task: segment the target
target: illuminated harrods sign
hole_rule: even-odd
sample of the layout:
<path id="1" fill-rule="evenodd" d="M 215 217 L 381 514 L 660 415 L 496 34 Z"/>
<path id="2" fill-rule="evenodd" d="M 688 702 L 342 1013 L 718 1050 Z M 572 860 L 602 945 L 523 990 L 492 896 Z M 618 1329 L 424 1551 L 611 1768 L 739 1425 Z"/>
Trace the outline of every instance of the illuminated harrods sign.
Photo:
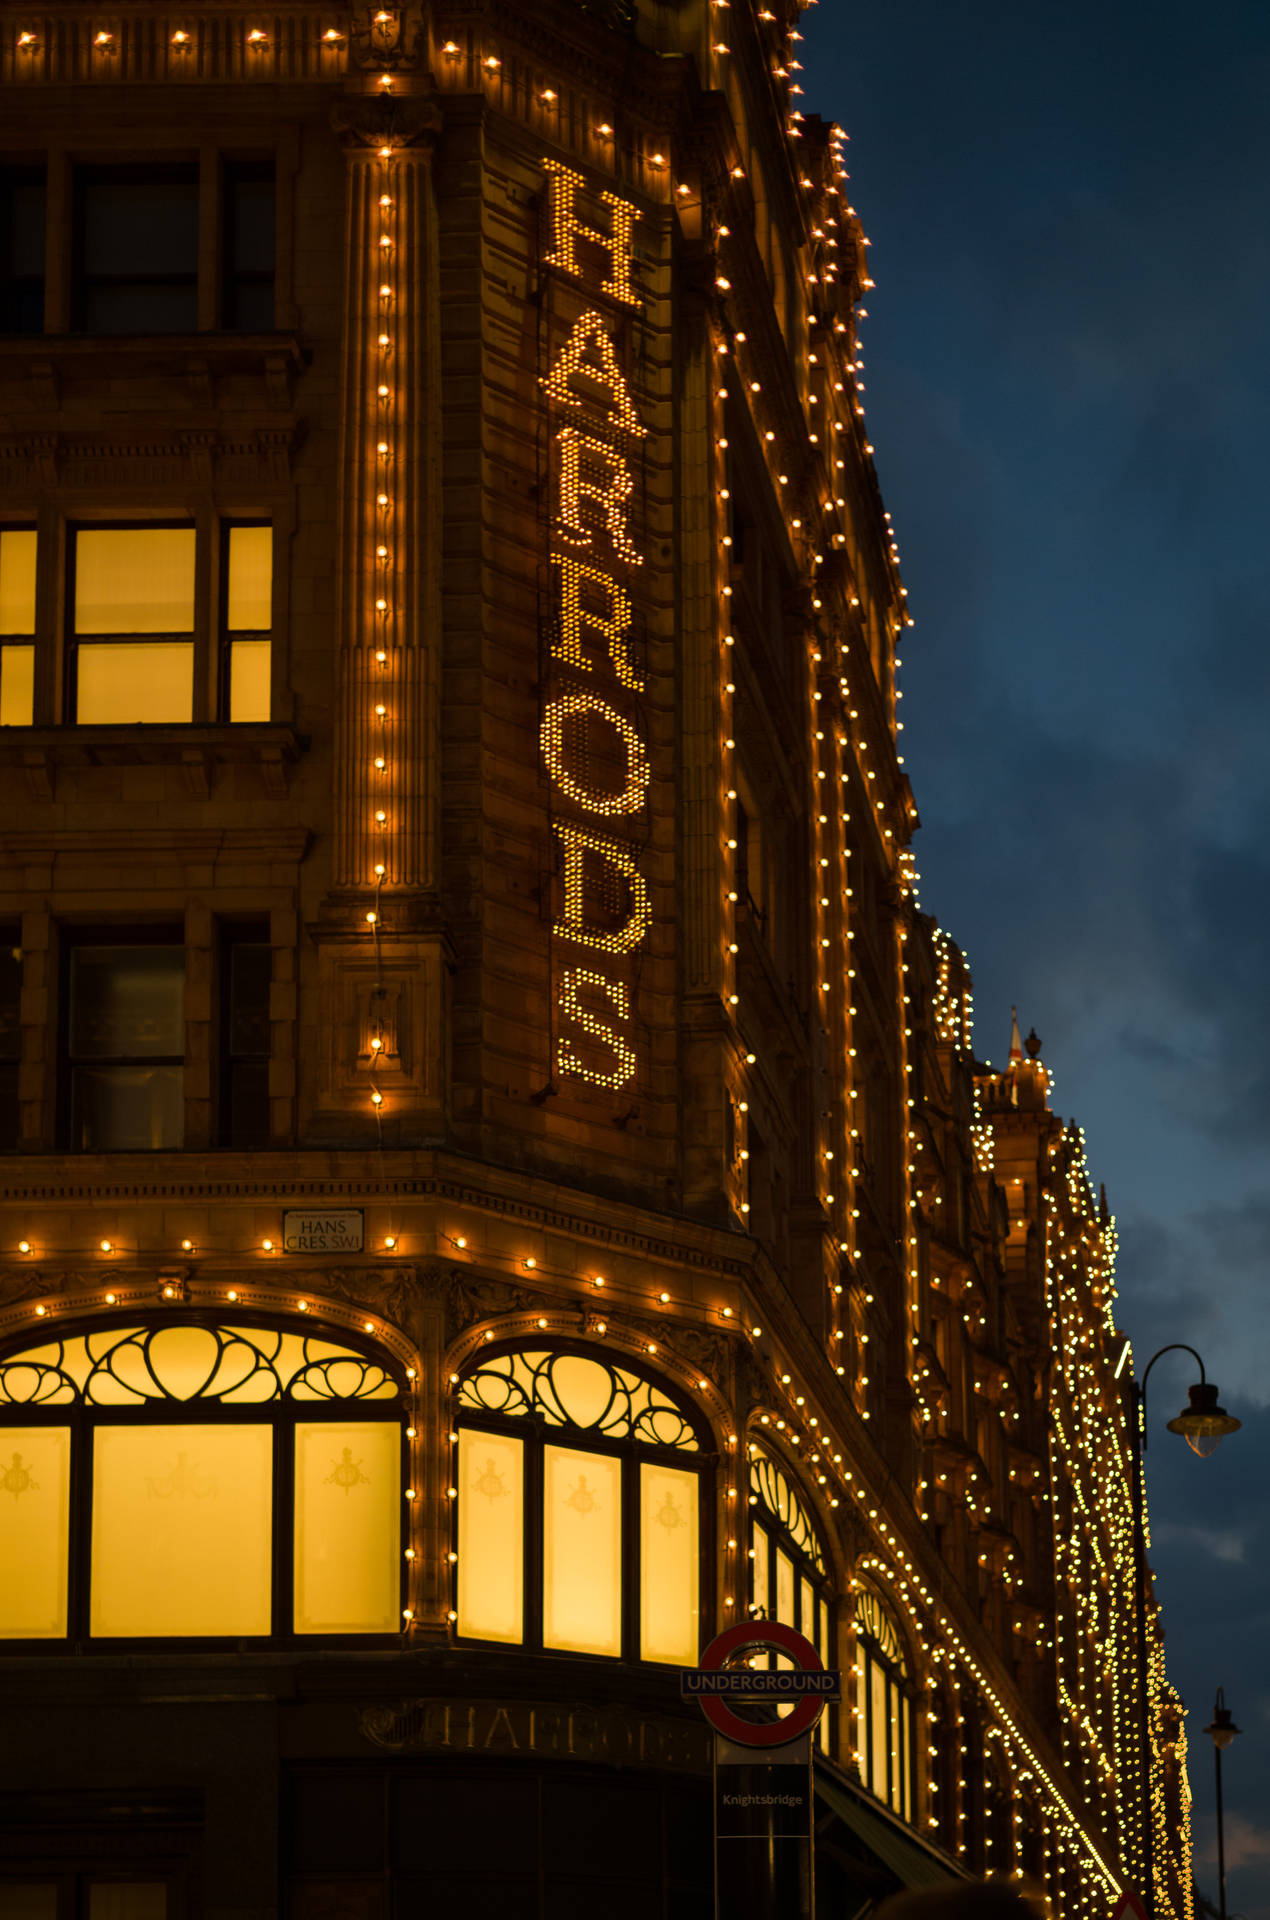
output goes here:
<path id="1" fill-rule="evenodd" d="M 632 699 L 644 692 L 644 673 L 633 640 L 632 582 L 645 559 L 631 525 L 637 484 L 630 460 L 647 435 L 624 371 L 623 331 L 640 302 L 632 283 L 635 207 L 611 192 L 592 190 L 581 176 L 557 161 L 546 159 L 550 240 L 543 264 L 584 289 L 580 309 L 557 326 L 544 380 L 550 436 L 552 622 L 547 692 L 539 743 L 552 784 L 553 820 L 562 898 L 552 931 L 560 963 L 554 968 L 554 1073 L 617 1090 L 637 1075 L 632 984 L 623 976 L 650 934 L 652 902 L 638 847 L 618 835 L 637 829 L 648 803 L 652 769 L 642 718 Z M 596 204 L 596 225 L 583 216 L 583 197 Z M 612 312 L 587 303 L 598 294 Z"/>
<path id="2" fill-rule="evenodd" d="M 334 1212 L 285 1211 L 283 1217 L 283 1247 L 286 1252 L 315 1253 L 361 1251 L 364 1243 L 363 1216 L 362 1210 L 346 1210 Z"/>

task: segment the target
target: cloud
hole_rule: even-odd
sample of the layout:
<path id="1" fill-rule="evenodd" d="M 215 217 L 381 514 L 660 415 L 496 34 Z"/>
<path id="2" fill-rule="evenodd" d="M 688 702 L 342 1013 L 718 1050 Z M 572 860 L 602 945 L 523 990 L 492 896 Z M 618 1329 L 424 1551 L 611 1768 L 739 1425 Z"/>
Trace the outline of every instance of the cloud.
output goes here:
<path id="1" fill-rule="evenodd" d="M 1196 1548 L 1207 1556 L 1227 1563 L 1243 1563 L 1246 1556 L 1247 1537 L 1241 1532 L 1164 1522 L 1154 1525 L 1151 1530 L 1153 1548 L 1168 1546 L 1188 1546 Z"/>

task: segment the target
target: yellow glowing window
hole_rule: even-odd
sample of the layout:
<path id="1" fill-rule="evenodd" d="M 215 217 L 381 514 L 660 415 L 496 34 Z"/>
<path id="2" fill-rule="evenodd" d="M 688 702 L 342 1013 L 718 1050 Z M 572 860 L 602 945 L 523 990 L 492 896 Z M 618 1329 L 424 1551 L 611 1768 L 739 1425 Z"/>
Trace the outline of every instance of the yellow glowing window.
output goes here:
<path id="1" fill-rule="evenodd" d="M 622 1496 L 620 1463 L 611 1456 L 551 1446 L 544 1448 L 543 1605 L 543 1638 L 545 1646 L 619 1657 L 622 1649 L 621 1588 Z"/>
<path id="2" fill-rule="evenodd" d="M 32 635 L 35 631 L 37 534 L 32 529 L 2 529 L 0 533 L 0 636 Z"/>
<path id="3" fill-rule="evenodd" d="M 700 1439 L 688 1413 L 650 1379 L 597 1356 L 536 1350 L 490 1356 L 465 1377 L 457 1391 L 460 1425 L 455 1466 L 458 1634 L 466 1638 L 673 1664 L 694 1664 L 703 1638 L 700 1585 L 702 1515 Z"/>
<path id="4" fill-rule="evenodd" d="M 273 1428 L 269 1425 L 99 1425 L 94 1432 L 90 1631 L 94 1637 L 268 1635 L 271 1630 Z"/>
<path id="5" fill-rule="evenodd" d="M 401 1429 L 397 1422 L 327 1422 L 298 1423 L 295 1432 L 295 1631 L 300 1634 L 393 1632 L 400 1620 Z"/>
<path id="6" fill-rule="evenodd" d="M 300 1332 L 176 1322 L 107 1327 L 0 1356 L 0 1641 L 345 1635 L 396 1635 L 401 1624 L 404 1493 L 400 1385 L 373 1356 Z M 83 1524 L 72 1522 L 67 1501 L 73 1469 L 89 1494 Z M 288 1573 L 289 1591 L 279 1588 L 279 1559 Z"/>
<path id="7" fill-rule="evenodd" d="M 67 1630 L 68 1510 L 71 1435 L 68 1427 L 6 1427 L 0 1431 L 0 1639 L 63 1638 Z"/>
<path id="8" fill-rule="evenodd" d="M 74 535 L 75 719 L 82 724 L 187 724 L 193 719 L 194 643 L 175 637 L 194 633 L 196 533 L 192 527 L 82 528 Z"/>
<path id="9" fill-rule="evenodd" d="M 234 723 L 267 722 L 271 716 L 271 646 L 273 575 L 273 528 L 268 525 L 231 525 L 225 531 L 225 641 L 228 669 L 228 719 Z"/>
<path id="10" fill-rule="evenodd" d="M 79 635 L 129 635 L 190 633 L 195 625 L 195 533 L 194 528 L 147 527 L 137 528 L 80 529 L 75 537 L 75 633 Z"/>
<path id="11" fill-rule="evenodd" d="M 700 1652 L 698 1475 L 693 1471 L 645 1461 L 640 1466 L 641 1525 L 640 1608 L 640 1650 L 642 1659 L 679 1665 L 695 1665 Z"/>
<path id="12" fill-rule="evenodd" d="M 458 1442 L 458 1629 L 463 1636 L 518 1644 L 524 1637 L 524 1441 L 514 1436 L 463 1429 Z"/>
<path id="13" fill-rule="evenodd" d="M 906 1689 L 903 1648 L 893 1620 L 874 1594 L 864 1591 L 857 1598 L 856 1617 L 865 1683 L 859 1707 L 859 1739 L 864 1761 L 864 1778 L 871 1792 L 907 1820 L 912 1816 L 911 1759 L 912 1747 L 912 1710 Z"/>
<path id="14" fill-rule="evenodd" d="M 272 626 L 273 533 L 271 526 L 235 525 L 228 529 L 227 629 L 231 632 L 268 632 Z"/>
<path id="15" fill-rule="evenodd" d="M 35 651 L 33 646 L 9 643 L 0 646 L 0 726 L 28 726 L 32 724 L 34 709 L 34 667 Z"/>
<path id="16" fill-rule="evenodd" d="M 193 644 L 162 642 L 141 643 L 102 642 L 80 648 L 77 655 L 76 718 L 80 724 L 185 724 L 193 718 Z"/>

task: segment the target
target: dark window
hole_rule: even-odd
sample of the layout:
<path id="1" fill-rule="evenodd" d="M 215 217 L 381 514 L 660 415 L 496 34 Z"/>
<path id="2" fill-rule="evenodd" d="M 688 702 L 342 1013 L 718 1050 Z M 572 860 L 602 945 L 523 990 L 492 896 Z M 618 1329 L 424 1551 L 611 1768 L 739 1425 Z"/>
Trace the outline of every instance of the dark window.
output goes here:
<path id="1" fill-rule="evenodd" d="M 11 1152 L 17 1147 L 20 1135 L 18 1099 L 18 1082 L 21 1047 L 20 1004 L 22 973 L 22 953 L 15 931 L 0 929 L 0 1151 Z"/>
<path id="2" fill-rule="evenodd" d="M 162 167 L 84 167 L 77 172 L 75 186 L 73 324 L 78 331 L 103 334 L 194 332 L 198 323 L 198 170 L 192 164 Z"/>
<path id="3" fill-rule="evenodd" d="M 33 335 L 42 333 L 44 324 L 45 186 L 42 169 L 10 168 L 0 171 L 0 334 Z"/>
<path id="4" fill-rule="evenodd" d="M 168 937 L 141 944 L 77 944 L 68 953 L 66 1074 L 69 1098 L 69 1146 L 72 1151 L 154 1151 L 181 1147 L 183 1136 L 184 990 L 184 947 Z"/>
<path id="5" fill-rule="evenodd" d="M 270 162 L 236 162 L 226 165 L 224 176 L 224 238 L 222 326 L 231 331 L 268 331 L 274 327 L 275 211 L 274 170 Z"/>
<path id="6" fill-rule="evenodd" d="M 270 992 L 272 953 L 265 925 L 255 928 L 230 928 L 225 932 L 222 968 L 222 1144 L 250 1151 L 268 1146 L 270 1136 L 269 1113 Z"/>

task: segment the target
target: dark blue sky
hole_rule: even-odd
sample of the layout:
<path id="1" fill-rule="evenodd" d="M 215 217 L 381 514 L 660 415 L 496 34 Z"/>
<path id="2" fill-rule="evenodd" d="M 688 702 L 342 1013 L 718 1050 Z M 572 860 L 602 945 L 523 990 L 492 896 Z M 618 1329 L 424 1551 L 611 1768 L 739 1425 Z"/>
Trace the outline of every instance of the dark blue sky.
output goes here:
<path id="1" fill-rule="evenodd" d="M 1216 1900 L 1212 1744 L 1202 1735 L 1220 1684 L 1245 1735 L 1225 1756 L 1229 1911 L 1270 1920 L 1270 1533 L 1263 1490 L 1270 1475 L 1270 914 L 1270 539 L 1267 535 L 1270 270 L 1270 8 L 1260 3 L 1003 5 L 991 0 L 828 0 L 803 16 L 805 107 L 841 121 L 876 284 L 863 330 L 869 427 L 917 624 L 904 640 L 903 747 L 924 823 L 917 845 L 922 900 L 968 951 L 975 975 L 978 1054 L 1004 1063 L 1012 1002 L 1042 1037 L 1057 1110 L 1084 1124 L 1094 1180 L 1103 1180 L 1120 1229 L 1120 1318 L 1141 1364 L 1168 1340 L 1194 1345 L 1245 1429 L 1203 1463 L 1165 1430 L 1195 1372 L 1186 1355 L 1168 1356 L 1152 1373 L 1148 1488 L 1171 1675 L 1189 1705 L 1198 1884 Z"/>

